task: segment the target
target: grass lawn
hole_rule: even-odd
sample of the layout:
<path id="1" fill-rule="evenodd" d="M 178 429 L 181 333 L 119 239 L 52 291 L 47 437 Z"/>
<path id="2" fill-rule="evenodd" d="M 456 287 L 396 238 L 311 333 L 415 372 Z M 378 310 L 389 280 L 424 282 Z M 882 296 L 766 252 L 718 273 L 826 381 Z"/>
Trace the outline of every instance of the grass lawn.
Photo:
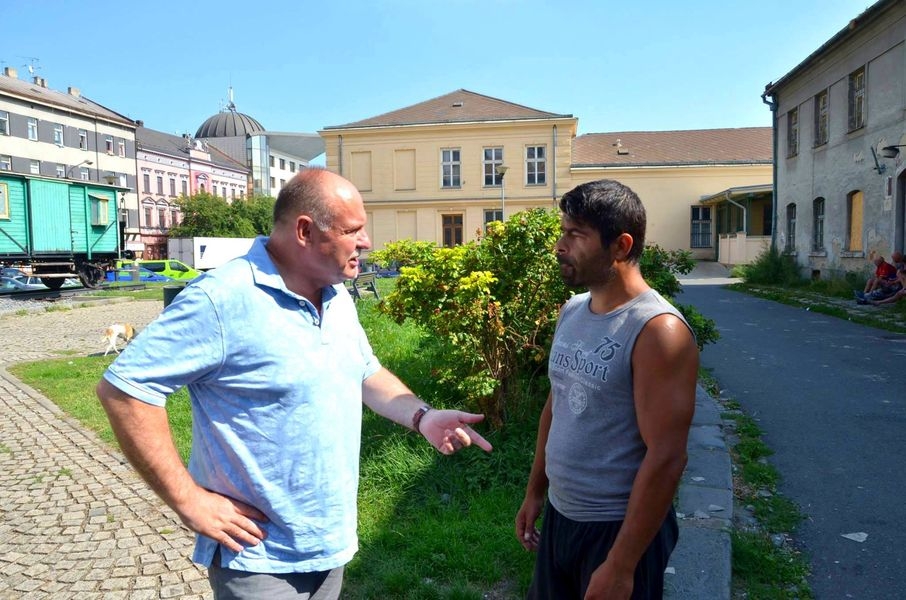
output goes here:
<path id="1" fill-rule="evenodd" d="M 435 451 L 422 438 L 365 410 L 363 425 L 359 518 L 360 552 L 347 567 L 343 599 L 396 598 L 461 600 L 491 598 L 499 600 L 524 597 L 535 555 L 525 552 L 515 539 L 513 521 L 522 497 L 534 449 L 536 419 L 547 390 L 539 390 L 526 400 L 526 416 L 523 423 L 513 423 L 505 433 L 491 433 L 480 425 L 476 426 L 496 448 L 491 455 L 475 449 L 446 458 Z M 111 445 L 116 444 L 102 408 L 94 395 L 95 385 L 115 356 L 67 357 L 13 366 L 9 371 L 45 395 Z M 431 377 L 432 342 L 412 325 L 399 326 L 375 311 L 376 300 L 366 299 L 358 303 L 362 320 L 379 359 L 432 405 L 453 407 L 457 403 Z M 168 411 L 176 445 L 186 461 L 191 441 L 191 418 L 187 393 L 182 391 L 169 398 Z M 384 294 L 392 282 L 378 280 Z M 160 289 L 143 292 L 162 294 Z"/>

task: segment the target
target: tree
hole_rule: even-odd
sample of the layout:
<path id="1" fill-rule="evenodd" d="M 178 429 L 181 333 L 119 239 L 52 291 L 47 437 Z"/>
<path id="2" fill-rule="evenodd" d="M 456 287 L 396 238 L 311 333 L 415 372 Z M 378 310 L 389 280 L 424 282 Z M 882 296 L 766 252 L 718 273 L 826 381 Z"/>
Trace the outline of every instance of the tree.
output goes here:
<path id="1" fill-rule="evenodd" d="M 183 215 L 182 222 L 170 230 L 169 237 L 177 238 L 196 237 L 250 237 L 269 234 L 271 229 L 273 208 L 275 200 L 269 197 L 255 197 L 237 200 L 230 204 L 223 199 L 205 192 L 201 192 L 188 197 L 182 195 L 177 201 Z"/>

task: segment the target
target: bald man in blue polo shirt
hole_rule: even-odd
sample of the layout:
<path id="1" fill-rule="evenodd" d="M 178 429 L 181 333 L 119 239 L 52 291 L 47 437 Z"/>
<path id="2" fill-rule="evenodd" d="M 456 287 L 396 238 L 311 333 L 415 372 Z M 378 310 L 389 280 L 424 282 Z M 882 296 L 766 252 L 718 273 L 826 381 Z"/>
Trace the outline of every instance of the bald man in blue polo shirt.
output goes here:
<path id="1" fill-rule="evenodd" d="M 149 325 L 106 371 L 96 390 L 124 453 L 143 478 L 197 536 L 193 560 L 207 567 L 215 598 L 339 598 L 344 566 L 357 550 L 356 522 L 362 404 L 391 420 L 420 432 L 437 450 L 447 455 L 473 443 L 488 452 L 492 446 L 469 426 L 484 416 L 457 411 L 431 409 L 377 361 L 357 317 L 354 305 L 342 282 L 357 275 L 359 251 L 370 248 L 362 196 L 348 180 L 323 169 L 306 169 L 281 189 L 275 207 L 272 236 L 258 238 L 248 254 L 208 273 L 182 291 L 155 322 Z M 172 442 L 165 409 L 167 396 L 187 385 L 193 416 L 192 456 L 186 469 Z"/>

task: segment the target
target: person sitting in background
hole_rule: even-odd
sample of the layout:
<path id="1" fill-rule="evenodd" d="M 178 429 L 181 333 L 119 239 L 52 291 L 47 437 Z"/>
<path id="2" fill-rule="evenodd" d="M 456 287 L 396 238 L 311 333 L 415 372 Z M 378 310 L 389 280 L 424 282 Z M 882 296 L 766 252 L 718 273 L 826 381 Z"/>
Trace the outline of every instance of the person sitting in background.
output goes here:
<path id="1" fill-rule="evenodd" d="M 899 289 L 893 293 L 882 299 L 868 301 L 871 304 L 876 306 L 895 303 L 904 298 L 906 298 L 906 267 L 902 267 L 896 272 Z"/>
<path id="2" fill-rule="evenodd" d="M 898 251 L 894 251 L 891 255 L 891 262 L 896 268 L 898 270 L 906 268 L 906 257 L 902 252 Z"/>
<path id="3" fill-rule="evenodd" d="M 865 289 L 860 293 L 856 292 L 857 300 L 860 304 L 875 300 L 881 299 L 890 293 L 889 288 L 897 283 L 896 275 L 897 271 L 897 267 L 889 263 L 880 255 L 873 255 L 872 260 L 876 267 L 874 274 L 866 282 Z M 897 253 L 902 259 L 902 254 L 898 253 Z"/>

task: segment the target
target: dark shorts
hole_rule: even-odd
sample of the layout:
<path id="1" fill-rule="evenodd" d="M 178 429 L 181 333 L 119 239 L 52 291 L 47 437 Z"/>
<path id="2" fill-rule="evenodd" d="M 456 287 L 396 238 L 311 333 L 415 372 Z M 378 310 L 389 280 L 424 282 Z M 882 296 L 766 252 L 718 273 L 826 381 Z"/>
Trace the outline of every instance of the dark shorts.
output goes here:
<path id="1" fill-rule="evenodd" d="M 214 593 L 215 600 L 249 600 L 265 598 L 269 600 L 337 600 L 340 596 L 343 580 L 344 566 L 328 571 L 305 573 L 256 573 L 234 570 L 219 566 L 219 549 L 208 569 L 208 578 Z"/>
<path id="2" fill-rule="evenodd" d="M 579 522 L 566 518 L 548 503 L 545 513 L 532 583 L 527 596 L 528 600 L 560 600 L 583 599 L 591 575 L 605 560 L 621 528 L 622 521 L 606 522 Z M 632 600 L 658 600 L 663 597 L 664 573 L 678 538 L 678 526 L 672 506 L 663 524 L 641 559 L 635 571 Z"/>

